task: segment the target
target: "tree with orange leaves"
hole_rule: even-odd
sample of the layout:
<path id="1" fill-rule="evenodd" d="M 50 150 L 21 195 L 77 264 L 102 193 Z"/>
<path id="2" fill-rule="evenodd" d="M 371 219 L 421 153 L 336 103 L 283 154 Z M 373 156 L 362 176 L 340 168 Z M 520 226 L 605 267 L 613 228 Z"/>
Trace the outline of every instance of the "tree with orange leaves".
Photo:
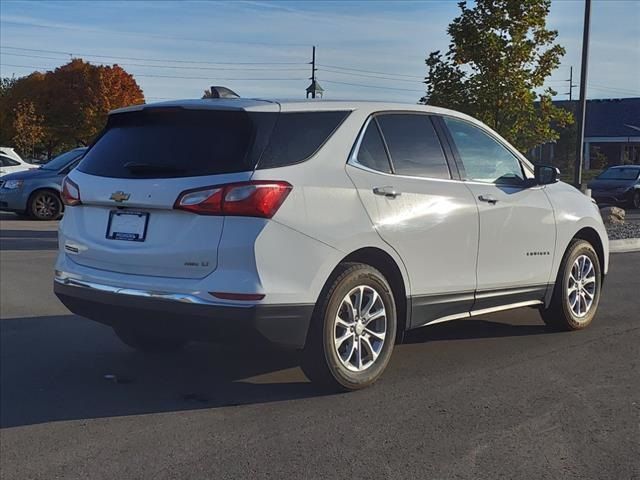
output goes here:
<path id="1" fill-rule="evenodd" d="M 36 113 L 34 102 L 19 102 L 17 106 L 14 110 L 13 123 L 15 134 L 13 138 L 13 144 L 20 152 L 24 154 L 28 152 L 30 156 L 33 156 L 35 145 L 39 144 L 44 136 L 43 118 Z"/>
<path id="2" fill-rule="evenodd" d="M 8 121 L 19 104 L 26 102 L 34 105 L 34 117 L 42 120 L 43 133 L 40 144 L 35 147 L 50 156 L 54 153 L 80 145 L 90 143 L 105 125 L 108 112 L 115 108 L 144 103 L 144 94 L 133 77 L 118 65 L 108 66 L 96 66 L 79 59 L 74 59 L 67 64 L 46 73 L 35 72 L 30 75 L 3 84 L 8 85 L 0 97 L 0 117 L 3 121 L 0 143 L 6 144 L 18 134 L 13 123 Z"/>

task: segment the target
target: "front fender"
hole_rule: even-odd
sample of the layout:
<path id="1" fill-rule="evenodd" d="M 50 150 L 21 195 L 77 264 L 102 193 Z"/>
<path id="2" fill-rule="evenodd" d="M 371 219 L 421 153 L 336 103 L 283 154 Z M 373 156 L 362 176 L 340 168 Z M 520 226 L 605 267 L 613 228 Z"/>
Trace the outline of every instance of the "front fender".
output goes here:
<path id="1" fill-rule="evenodd" d="M 553 207 L 556 224 L 556 245 L 550 281 L 554 283 L 563 257 L 571 241 L 580 232 L 586 229 L 595 232 L 602 246 L 602 270 L 605 275 L 608 271 L 609 257 L 609 242 L 606 230 L 597 205 L 588 197 L 572 186 L 561 182 L 548 186 L 544 189 Z"/>

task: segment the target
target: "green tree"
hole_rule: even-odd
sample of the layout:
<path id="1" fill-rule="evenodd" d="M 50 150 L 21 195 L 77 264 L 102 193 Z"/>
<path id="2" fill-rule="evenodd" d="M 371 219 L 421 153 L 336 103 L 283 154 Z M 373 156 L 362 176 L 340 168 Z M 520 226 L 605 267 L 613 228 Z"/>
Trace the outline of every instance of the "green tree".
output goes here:
<path id="1" fill-rule="evenodd" d="M 554 106 L 550 99 L 557 93 L 549 88 L 543 89 L 545 80 L 558 65 L 565 52 L 563 47 L 555 43 L 557 31 L 547 29 L 546 20 L 550 6 L 550 0 L 477 0 L 471 9 L 465 0 L 459 3 L 461 14 L 447 27 L 451 42 L 446 53 L 432 52 L 427 59 L 426 94 L 420 102 L 455 109 L 476 117 L 497 131 L 521 151 L 526 151 L 537 145 L 558 139 L 556 128 L 561 128 L 573 122 L 571 113 Z"/>

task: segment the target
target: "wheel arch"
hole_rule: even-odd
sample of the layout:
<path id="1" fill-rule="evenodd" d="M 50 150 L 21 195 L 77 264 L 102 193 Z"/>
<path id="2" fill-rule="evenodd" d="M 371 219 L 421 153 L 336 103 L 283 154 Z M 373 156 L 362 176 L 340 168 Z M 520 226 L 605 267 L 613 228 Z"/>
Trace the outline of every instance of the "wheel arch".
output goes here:
<path id="1" fill-rule="evenodd" d="M 398 317 L 398 325 L 396 338 L 396 342 L 401 343 L 409 322 L 410 309 L 408 303 L 408 298 L 409 286 L 406 284 L 405 277 L 398 263 L 389 253 L 378 247 L 364 247 L 352 252 L 341 260 L 340 264 L 347 262 L 356 262 L 365 264 L 377 269 L 381 272 L 390 284 L 396 305 Z M 330 277 L 331 279 L 335 271 L 335 268 Z"/>
<path id="2" fill-rule="evenodd" d="M 596 230 L 590 227 L 584 227 L 574 234 L 573 239 L 580 239 L 584 240 L 588 242 L 592 245 L 595 250 L 599 260 L 603 279 L 605 274 L 605 268 L 606 262 L 604 248 L 602 240 L 600 236 Z"/>

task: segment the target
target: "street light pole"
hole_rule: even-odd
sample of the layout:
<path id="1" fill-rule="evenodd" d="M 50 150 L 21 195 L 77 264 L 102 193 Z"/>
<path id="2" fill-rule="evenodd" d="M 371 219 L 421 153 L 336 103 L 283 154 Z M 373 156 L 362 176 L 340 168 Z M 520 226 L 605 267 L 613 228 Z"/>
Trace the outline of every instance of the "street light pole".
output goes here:
<path id="1" fill-rule="evenodd" d="M 590 16 L 591 0 L 585 0 L 583 35 L 580 82 L 579 99 L 576 115 L 578 125 L 575 166 L 574 177 L 574 184 L 578 189 L 582 189 L 582 175 L 584 148 L 583 146 L 584 138 L 586 111 L 586 96 L 587 76 L 588 56 L 589 38 Z"/>

